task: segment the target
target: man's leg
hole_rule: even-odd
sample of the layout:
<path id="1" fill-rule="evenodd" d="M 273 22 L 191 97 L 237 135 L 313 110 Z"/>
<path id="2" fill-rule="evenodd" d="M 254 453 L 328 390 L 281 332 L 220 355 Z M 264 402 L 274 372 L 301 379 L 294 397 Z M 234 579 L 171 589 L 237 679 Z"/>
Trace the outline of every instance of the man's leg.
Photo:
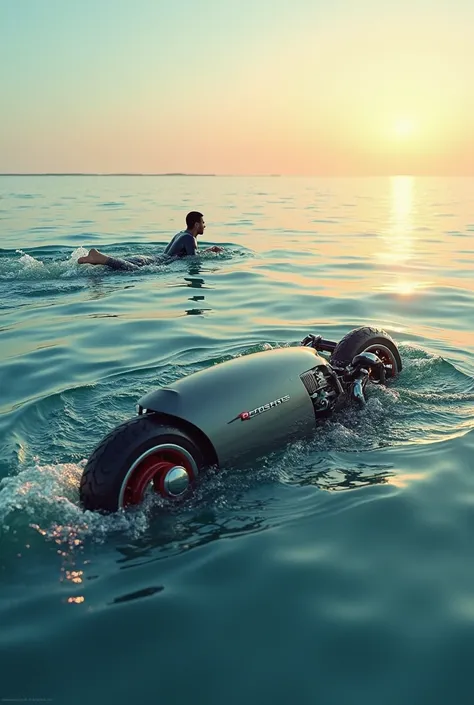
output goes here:
<path id="1" fill-rule="evenodd" d="M 152 262 L 152 258 L 142 257 L 133 257 L 128 260 L 117 258 L 109 257 L 101 253 L 97 250 L 93 248 L 89 252 L 87 256 L 80 257 L 77 262 L 80 264 L 105 265 L 115 270 L 124 270 L 133 271 L 146 264 L 150 264 Z"/>
<path id="2" fill-rule="evenodd" d="M 141 267 L 155 263 L 158 259 L 155 257 L 144 255 L 137 255 L 127 258 L 127 262 L 137 266 L 137 267 Z"/>
<path id="3" fill-rule="evenodd" d="M 117 270 L 123 270 L 134 271 L 148 264 L 152 264 L 155 260 L 151 257 L 143 256 L 137 255 L 139 256 L 133 256 L 126 259 L 108 257 L 105 263 L 110 268 Z"/>
<path id="4" fill-rule="evenodd" d="M 97 250 L 93 248 L 94 249 L 90 249 L 88 255 L 78 258 L 78 263 L 81 264 L 86 263 L 94 265 L 104 265 L 107 263 L 108 257 L 101 253 Z"/>

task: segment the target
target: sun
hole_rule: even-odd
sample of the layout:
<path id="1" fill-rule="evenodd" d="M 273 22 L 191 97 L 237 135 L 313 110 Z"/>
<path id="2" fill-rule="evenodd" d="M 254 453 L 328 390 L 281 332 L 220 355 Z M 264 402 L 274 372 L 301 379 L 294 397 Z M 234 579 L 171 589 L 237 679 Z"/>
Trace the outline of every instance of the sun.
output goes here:
<path id="1" fill-rule="evenodd" d="M 403 118 L 397 120 L 394 125 L 394 131 L 396 136 L 400 138 L 405 138 L 411 136 L 415 129 L 414 121 L 408 118 Z"/>

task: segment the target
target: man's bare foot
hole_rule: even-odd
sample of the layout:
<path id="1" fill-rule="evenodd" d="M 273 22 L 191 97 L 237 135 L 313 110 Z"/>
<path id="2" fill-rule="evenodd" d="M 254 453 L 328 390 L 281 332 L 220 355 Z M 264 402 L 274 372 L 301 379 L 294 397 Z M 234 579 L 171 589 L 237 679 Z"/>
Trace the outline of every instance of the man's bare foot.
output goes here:
<path id="1" fill-rule="evenodd" d="M 106 263 L 107 257 L 94 248 L 89 250 L 88 256 L 79 257 L 77 261 L 80 264 L 84 264 L 86 263 L 94 265 L 102 265 Z"/>

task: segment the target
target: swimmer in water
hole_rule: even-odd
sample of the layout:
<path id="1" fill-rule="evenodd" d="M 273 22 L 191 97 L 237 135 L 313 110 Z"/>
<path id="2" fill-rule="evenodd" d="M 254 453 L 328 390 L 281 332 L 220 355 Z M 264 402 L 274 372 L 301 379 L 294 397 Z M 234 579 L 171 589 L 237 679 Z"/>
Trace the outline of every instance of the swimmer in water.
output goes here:
<path id="1" fill-rule="evenodd" d="M 141 255 L 129 257 L 125 259 L 111 257 L 107 256 L 95 249 L 90 249 L 88 255 L 78 258 L 78 264 L 104 265 L 116 270 L 126 270 L 133 271 L 143 266 L 163 261 L 167 257 L 171 258 L 175 257 L 180 258 L 187 256 L 193 256 L 199 254 L 197 246 L 197 237 L 203 234 L 206 227 L 202 213 L 196 211 L 192 211 L 186 215 L 186 229 L 177 233 L 173 237 L 167 246 L 162 256 L 145 256 Z M 219 253 L 223 252 L 223 248 L 217 246 L 213 246 L 203 251 Z"/>

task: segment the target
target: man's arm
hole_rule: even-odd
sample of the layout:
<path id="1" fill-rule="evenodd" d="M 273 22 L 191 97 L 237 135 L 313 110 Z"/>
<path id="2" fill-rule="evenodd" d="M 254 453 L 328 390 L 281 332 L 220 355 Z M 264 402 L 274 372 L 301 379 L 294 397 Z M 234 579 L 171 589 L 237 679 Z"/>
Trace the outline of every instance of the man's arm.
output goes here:
<path id="1" fill-rule="evenodd" d="M 186 256 L 195 255 L 199 253 L 197 246 L 196 239 L 190 234 L 186 233 L 183 239 L 183 244 L 185 251 Z M 205 252 L 213 252 L 217 253 L 223 251 L 223 249 L 217 246 L 212 246 L 202 251 Z"/>

